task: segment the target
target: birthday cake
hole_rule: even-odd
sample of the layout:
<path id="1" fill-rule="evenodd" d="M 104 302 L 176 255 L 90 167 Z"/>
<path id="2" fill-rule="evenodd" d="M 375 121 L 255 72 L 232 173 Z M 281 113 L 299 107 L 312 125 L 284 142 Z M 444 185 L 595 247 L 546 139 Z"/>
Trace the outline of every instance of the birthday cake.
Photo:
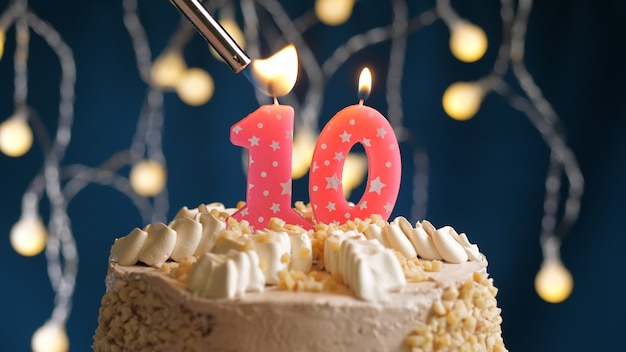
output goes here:
<path id="1" fill-rule="evenodd" d="M 294 210 L 315 225 L 308 230 L 272 217 L 266 229 L 256 230 L 244 220 L 238 221 L 231 216 L 238 209 L 228 209 L 216 202 L 193 209 L 183 208 L 169 224 L 153 223 L 116 240 L 111 249 L 105 293 L 102 299 L 93 346 L 95 352 L 116 351 L 506 351 L 501 335 L 501 315 L 495 298 L 497 291 L 488 275 L 486 259 L 464 233 L 458 234 L 450 225 L 437 228 L 425 220 L 413 225 L 401 216 L 389 222 L 376 215 L 339 224 L 323 224 L 314 222 L 311 208 L 298 201 Z"/>

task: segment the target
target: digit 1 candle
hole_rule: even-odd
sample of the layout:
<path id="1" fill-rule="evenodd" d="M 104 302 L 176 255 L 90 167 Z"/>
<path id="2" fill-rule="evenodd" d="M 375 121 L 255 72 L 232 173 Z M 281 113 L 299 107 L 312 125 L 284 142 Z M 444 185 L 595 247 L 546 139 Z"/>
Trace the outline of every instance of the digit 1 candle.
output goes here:
<path id="1" fill-rule="evenodd" d="M 291 197 L 292 183 L 291 173 L 294 117 L 294 111 L 292 107 L 275 103 L 274 105 L 264 105 L 231 127 L 230 139 L 233 144 L 248 149 L 248 163 L 246 205 L 231 216 L 238 220 L 247 220 L 252 227 L 259 230 L 266 228 L 271 217 L 277 217 L 289 224 L 299 225 L 307 229 L 311 229 L 311 224 L 291 207 L 292 195 Z"/>
<path id="2" fill-rule="evenodd" d="M 366 67 L 361 73 L 359 81 L 359 104 L 346 107 L 335 115 L 326 125 L 319 136 L 313 156 L 309 184 L 309 195 L 316 221 L 326 223 L 342 223 L 355 218 L 365 219 L 374 214 L 380 214 L 386 221 L 390 216 L 398 196 L 401 176 L 401 160 L 398 142 L 392 127 L 384 116 L 376 110 L 363 104 L 371 88 L 371 73 Z M 362 143 L 368 158 L 368 177 L 365 192 L 356 205 L 349 204 L 343 194 L 342 173 L 346 156 L 356 143 Z"/>

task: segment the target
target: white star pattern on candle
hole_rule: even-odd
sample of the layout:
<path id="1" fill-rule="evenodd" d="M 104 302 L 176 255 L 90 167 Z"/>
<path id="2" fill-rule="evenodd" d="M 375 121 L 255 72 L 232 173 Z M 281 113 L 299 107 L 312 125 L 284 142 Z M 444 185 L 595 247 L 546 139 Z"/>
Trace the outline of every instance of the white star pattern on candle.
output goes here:
<path id="1" fill-rule="evenodd" d="M 336 210 L 336 208 L 335 203 L 331 202 L 329 202 L 326 207 L 326 208 L 329 212 L 332 211 Z"/>
<path id="2" fill-rule="evenodd" d="M 364 137 L 362 143 L 364 146 L 371 147 L 371 140 L 367 138 Z"/>
<path id="3" fill-rule="evenodd" d="M 385 184 L 381 182 L 380 177 L 377 177 L 377 178 L 371 181 L 370 183 L 370 187 L 369 192 L 375 192 L 380 195 L 381 193 L 382 187 L 383 189 L 386 185 Z"/>
<path id="4" fill-rule="evenodd" d="M 259 146 L 259 143 L 260 139 L 258 137 L 254 136 L 247 140 L 250 142 L 250 146 Z"/>
<path id="5" fill-rule="evenodd" d="M 279 142 L 275 141 L 272 141 L 271 145 L 269 146 L 275 151 L 280 148 Z"/>
<path id="6" fill-rule="evenodd" d="M 237 126 L 233 127 L 233 131 L 235 134 L 239 134 L 239 133 L 242 129 L 239 125 L 235 125 Z"/>
<path id="7" fill-rule="evenodd" d="M 344 130 L 344 131 L 340 136 L 342 143 L 349 143 L 352 135 L 347 133 L 348 132 Z"/>
<path id="8" fill-rule="evenodd" d="M 280 205 L 276 203 L 272 203 L 272 207 L 271 205 L 270 210 L 272 210 L 274 214 L 275 214 L 280 211 Z"/>
<path id="9" fill-rule="evenodd" d="M 317 164 L 317 162 L 313 162 L 312 166 L 311 167 L 312 171 L 314 172 L 320 167 Z"/>
<path id="10" fill-rule="evenodd" d="M 241 213 L 244 217 L 245 216 L 249 215 L 249 209 L 247 207 L 243 209 L 242 208 Z"/>
<path id="11" fill-rule="evenodd" d="M 293 131 L 286 131 L 285 136 L 286 139 L 293 139 Z"/>
<path id="12" fill-rule="evenodd" d="M 384 128 L 381 128 L 377 129 L 377 137 L 385 138 L 385 136 L 387 133 L 387 132 Z"/>
<path id="13" fill-rule="evenodd" d="M 291 195 L 291 182 L 289 181 L 281 183 L 280 184 L 282 189 L 281 191 L 281 195 Z"/>
<path id="14" fill-rule="evenodd" d="M 367 200 L 363 201 L 358 205 L 361 211 L 362 210 L 367 209 L 367 201 L 365 201 Z"/>
<path id="15" fill-rule="evenodd" d="M 388 203 L 386 203 L 384 207 L 384 208 L 387 212 L 391 212 L 393 210 L 394 206 L 392 204 Z"/>
<path id="16" fill-rule="evenodd" d="M 344 155 L 340 152 L 336 152 L 335 155 L 334 160 L 339 161 L 340 161 L 344 159 Z"/>
<path id="17" fill-rule="evenodd" d="M 327 185 L 326 184 L 326 189 L 330 189 L 331 188 L 337 191 L 338 189 L 338 187 L 341 182 L 341 181 L 337 176 L 336 172 L 332 177 L 326 177 Z"/>

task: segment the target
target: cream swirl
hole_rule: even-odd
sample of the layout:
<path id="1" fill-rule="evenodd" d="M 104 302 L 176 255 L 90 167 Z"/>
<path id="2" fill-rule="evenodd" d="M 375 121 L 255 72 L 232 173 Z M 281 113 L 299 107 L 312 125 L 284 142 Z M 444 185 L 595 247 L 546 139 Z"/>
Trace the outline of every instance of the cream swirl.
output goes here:
<path id="1" fill-rule="evenodd" d="M 401 253 L 407 258 L 416 256 L 430 260 L 443 260 L 450 263 L 461 263 L 470 260 L 481 260 L 481 256 L 477 245 L 470 243 L 467 237 L 463 232 L 460 236 L 452 226 L 446 226 L 436 229 L 432 224 L 426 220 L 416 223 L 415 228 L 410 224 L 408 220 L 403 217 L 397 217 L 390 223 L 383 227 L 383 233 L 389 248 L 395 249 Z"/>

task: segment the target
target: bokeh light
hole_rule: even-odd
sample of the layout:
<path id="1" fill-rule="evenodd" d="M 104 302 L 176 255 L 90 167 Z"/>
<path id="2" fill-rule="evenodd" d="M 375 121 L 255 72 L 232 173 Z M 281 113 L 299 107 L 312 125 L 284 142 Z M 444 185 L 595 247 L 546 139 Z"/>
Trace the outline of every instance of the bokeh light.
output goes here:
<path id="1" fill-rule="evenodd" d="M 353 0 L 316 0 L 314 8 L 317 18 L 323 23 L 330 26 L 335 26 L 343 24 L 351 17 L 355 1 Z"/>
<path id="2" fill-rule="evenodd" d="M 166 185 L 167 177 L 167 173 L 163 164 L 153 160 L 144 160 L 133 165 L 130 174 L 130 184 L 134 191 L 140 195 L 147 197 L 152 197 L 160 193 Z"/>
<path id="3" fill-rule="evenodd" d="M 482 102 L 484 94 L 484 90 L 478 83 L 464 82 L 456 82 L 448 87 L 444 93 L 442 101 L 444 110 L 451 118 L 462 121 L 472 118 L 478 111 Z"/>
<path id="4" fill-rule="evenodd" d="M 310 167 L 311 162 L 317 139 L 317 135 L 309 129 L 304 128 L 297 131 L 293 139 L 292 158 L 292 179 L 298 179 L 306 175 Z"/>
<path id="5" fill-rule="evenodd" d="M 4 31 L 0 29 L 0 59 L 2 58 L 4 50 L 5 38 L 5 33 Z"/>
<path id="6" fill-rule="evenodd" d="M 69 349 L 69 340 L 67 334 L 63 325 L 55 322 L 48 322 L 36 330 L 32 337 L 31 346 L 33 352 L 67 352 Z"/>
<path id="7" fill-rule="evenodd" d="M 452 54 L 461 61 L 470 63 L 478 60 L 482 58 L 487 50 L 488 42 L 487 37 L 483 29 L 467 21 L 459 21 L 451 27 L 451 32 L 449 44 Z"/>
<path id="8" fill-rule="evenodd" d="M 26 256 L 35 256 L 42 252 L 46 245 L 47 237 L 47 231 L 40 218 L 36 216 L 25 216 L 12 226 L 10 233 L 10 242 L 14 250 L 21 255 Z"/>
<path id="9" fill-rule="evenodd" d="M 214 94 L 214 82 L 209 73 L 202 69 L 198 68 L 192 68 L 186 71 L 185 71 L 176 85 L 176 91 L 181 100 L 187 104 L 193 106 L 199 106 L 208 102 Z"/>
<path id="10" fill-rule="evenodd" d="M 30 150 L 33 140 L 33 135 L 30 127 L 24 118 L 13 116 L 0 124 L 0 151 L 8 156 L 15 157 L 20 157 Z"/>
<path id="11" fill-rule="evenodd" d="M 151 68 L 151 78 L 153 83 L 159 87 L 166 88 L 175 87 L 178 83 L 186 70 L 187 66 L 182 56 L 181 52 L 173 50 L 169 50 L 160 55 L 154 62 Z"/>
<path id="12" fill-rule="evenodd" d="M 573 278 L 571 274 L 559 259 L 545 259 L 535 278 L 535 288 L 539 296 L 544 300 L 551 303 L 560 303 L 569 297 L 573 289 Z"/>
<path id="13" fill-rule="evenodd" d="M 344 195 L 346 199 L 351 195 L 352 190 L 362 183 L 367 171 L 368 162 L 366 154 L 358 153 L 349 153 L 345 159 L 342 177 L 342 183 Z"/>

